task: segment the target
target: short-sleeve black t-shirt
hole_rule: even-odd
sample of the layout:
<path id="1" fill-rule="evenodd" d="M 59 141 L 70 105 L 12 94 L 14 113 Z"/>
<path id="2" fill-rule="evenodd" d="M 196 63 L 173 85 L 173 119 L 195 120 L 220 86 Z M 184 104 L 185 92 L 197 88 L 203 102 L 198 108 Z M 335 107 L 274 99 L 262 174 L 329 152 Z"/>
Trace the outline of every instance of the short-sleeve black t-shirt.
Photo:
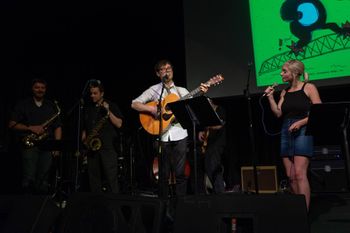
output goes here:
<path id="1" fill-rule="evenodd" d="M 98 123 L 102 120 L 102 118 L 106 116 L 107 112 L 105 108 L 92 103 L 86 106 L 84 112 L 84 127 L 88 135 L 96 128 Z M 109 118 L 103 123 L 102 128 L 98 132 L 98 137 L 103 141 L 103 147 L 112 146 L 118 136 L 118 131 L 116 127 L 112 124 Z M 115 103 L 105 100 L 109 105 L 109 109 L 116 117 L 124 119 L 119 107 Z"/>

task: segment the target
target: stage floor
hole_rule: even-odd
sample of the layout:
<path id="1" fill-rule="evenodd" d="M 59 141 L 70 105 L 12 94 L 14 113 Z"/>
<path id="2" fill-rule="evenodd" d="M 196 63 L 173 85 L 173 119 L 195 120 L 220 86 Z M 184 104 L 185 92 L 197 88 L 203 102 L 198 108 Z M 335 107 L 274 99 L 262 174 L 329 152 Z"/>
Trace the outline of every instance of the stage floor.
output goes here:
<path id="1" fill-rule="evenodd" d="M 184 233 L 188 232 L 215 233 L 230 233 L 234 222 L 237 233 L 287 232 L 324 233 L 348 233 L 350 228 L 350 193 L 324 193 L 312 194 L 310 210 L 307 214 L 303 195 L 283 194 L 261 194 L 229 193 L 217 195 L 190 195 L 185 197 L 162 199 L 148 193 L 140 193 L 136 195 L 102 194 L 82 192 L 72 193 L 68 199 L 59 201 L 51 196 L 35 195 L 12 195 L 0 196 L 0 232 L 8 233 L 35 232 L 45 233 L 96 232 L 101 233 L 105 232 L 162 233 Z"/>

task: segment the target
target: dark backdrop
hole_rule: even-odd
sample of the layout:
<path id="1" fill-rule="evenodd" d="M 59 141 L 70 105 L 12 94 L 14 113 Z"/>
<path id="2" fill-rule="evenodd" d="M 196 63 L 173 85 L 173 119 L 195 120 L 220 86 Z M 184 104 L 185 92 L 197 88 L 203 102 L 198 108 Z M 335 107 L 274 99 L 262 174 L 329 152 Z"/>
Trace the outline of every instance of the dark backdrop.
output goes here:
<path id="1" fill-rule="evenodd" d="M 2 68 L 0 72 L 2 80 L 1 103 L 1 130 L 0 139 L 2 164 L 6 182 L 13 187 L 19 178 L 20 161 L 13 141 L 7 125 L 10 110 L 18 100 L 30 94 L 30 81 L 34 78 L 45 78 L 48 83 L 48 98 L 57 99 L 62 110 L 62 116 L 64 123 L 64 135 L 66 139 L 74 140 L 76 135 L 78 115 L 76 105 L 81 96 L 86 82 L 90 79 L 100 79 L 105 86 L 106 98 L 118 103 L 125 117 L 123 132 L 129 143 L 134 140 L 135 134 L 140 126 L 137 113 L 130 108 L 131 100 L 136 97 L 149 86 L 159 81 L 154 72 L 153 67 L 156 61 L 162 58 L 170 59 L 174 63 L 177 85 L 185 85 L 185 71 L 182 5 L 181 1 L 74 1 L 38 1 L 30 2 L 26 1 L 2 1 L 0 7 L 2 47 Z M 127 151 L 129 144 L 123 149 Z M 15 182 L 10 181 L 14 176 Z"/>

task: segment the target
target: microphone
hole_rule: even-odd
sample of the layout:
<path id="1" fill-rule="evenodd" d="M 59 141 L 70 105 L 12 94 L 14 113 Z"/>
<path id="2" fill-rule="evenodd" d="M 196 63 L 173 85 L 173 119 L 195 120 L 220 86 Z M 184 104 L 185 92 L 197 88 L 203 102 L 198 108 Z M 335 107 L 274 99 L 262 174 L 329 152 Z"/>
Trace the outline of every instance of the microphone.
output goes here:
<path id="1" fill-rule="evenodd" d="M 87 81 L 89 82 L 87 83 L 90 83 L 91 85 L 91 83 L 95 85 L 100 85 L 101 83 L 101 81 L 96 79 L 91 79 Z"/>
<path id="2" fill-rule="evenodd" d="M 276 86 L 277 88 L 278 84 L 276 83 L 272 83 L 274 84 L 270 87 L 273 89 L 275 89 Z M 261 96 L 264 97 L 268 94 L 270 93 L 267 92 L 263 92 L 265 93 Z"/>
<path id="3" fill-rule="evenodd" d="M 168 75 L 165 75 L 161 78 L 162 82 L 166 82 L 168 79 Z"/>

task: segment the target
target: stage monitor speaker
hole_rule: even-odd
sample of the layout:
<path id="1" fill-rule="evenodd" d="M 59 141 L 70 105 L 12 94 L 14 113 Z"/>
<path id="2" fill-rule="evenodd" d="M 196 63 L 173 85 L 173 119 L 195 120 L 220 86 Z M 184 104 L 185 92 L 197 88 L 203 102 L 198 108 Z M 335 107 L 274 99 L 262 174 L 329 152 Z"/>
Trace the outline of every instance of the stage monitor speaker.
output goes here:
<path id="1" fill-rule="evenodd" d="M 164 206 L 163 201 L 155 197 L 150 197 L 123 195 L 107 193 L 103 194 L 91 193 L 74 193 L 69 199 L 64 213 L 64 217 L 59 232 L 64 233 L 90 233 L 94 232 L 105 233 L 119 232 L 126 233 L 157 233 L 161 232 Z"/>
<path id="2" fill-rule="evenodd" d="M 15 195 L 11 196 L 0 196 L 0 232 L 5 233 L 47 233 L 51 231 L 56 225 L 59 219 L 61 211 L 51 199 L 50 196 L 36 195 Z"/>
<path id="3" fill-rule="evenodd" d="M 201 195 L 179 198 L 177 203 L 174 228 L 174 233 L 191 233 L 195 232 L 208 233 L 222 233 L 231 232 L 233 226 L 237 232 L 252 233 L 309 233 L 308 219 L 305 199 L 303 195 L 279 194 L 231 194 L 209 195 L 201 196 Z"/>

